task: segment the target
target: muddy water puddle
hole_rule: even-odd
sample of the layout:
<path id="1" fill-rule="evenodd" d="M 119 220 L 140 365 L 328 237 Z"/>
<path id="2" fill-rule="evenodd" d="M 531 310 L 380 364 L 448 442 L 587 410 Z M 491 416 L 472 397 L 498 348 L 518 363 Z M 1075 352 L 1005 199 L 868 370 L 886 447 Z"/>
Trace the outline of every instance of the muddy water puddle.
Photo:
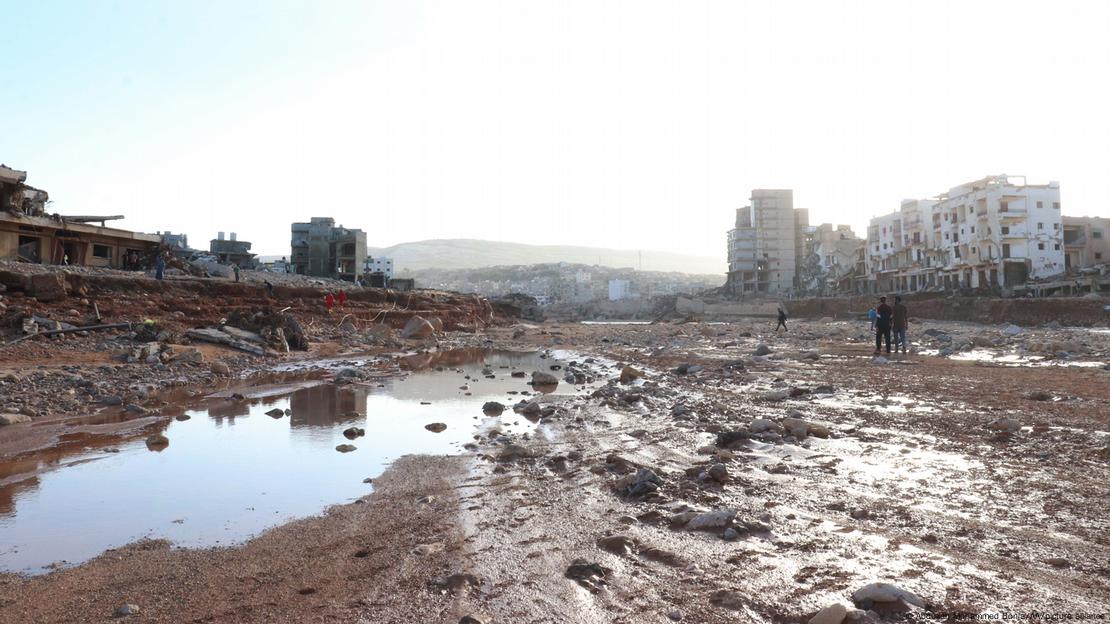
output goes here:
<path id="1" fill-rule="evenodd" d="M 380 475 L 392 460 L 407 454 L 454 454 L 472 439 L 477 427 L 498 425 L 508 432 L 526 432 L 537 426 L 512 411 L 511 405 L 533 391 L 526 378 L 511 377 L 512 371 L 548 371 L 558 360 L 538 354 L 467 350 L 407 359 L 402 368 L 417 369 L 412 375 L 341 385 L 320 382 L 290 385 L 283 393 L 270 388 L 244 400 L 212 398 L 196 409 L 185 409 L 182 417 L 161 419 L 131 439 L 114 439 L 75 450 L 63 458 L 49 448 L 41 454 L 0 462 L 0 570 L 36 574 L 56 566 L 77 564 L 110 549 L 144 538 L 165 539 L 180 547 L 202 547 L 234 544 L 292 519 L 318 514 L 329 505 L 353 501 L 373 489 L 365 480 Z M 494 400 L 510 406 L 500 417 L 483 415 L 482 404 Z M 168 446 L 147 446 L 147 436 L 158 432 L 170 440 Z M 556 394 L 582 392 L 585 387 L 559 383 Z M 365 429 L 365 436 L 347 440 L 343 432 L 352 426 Z M 447 425 L 439 434 L 424 428 L 432 422 Z M 337 445 L 352 444 L 357 450 L 339 453 Z"/>

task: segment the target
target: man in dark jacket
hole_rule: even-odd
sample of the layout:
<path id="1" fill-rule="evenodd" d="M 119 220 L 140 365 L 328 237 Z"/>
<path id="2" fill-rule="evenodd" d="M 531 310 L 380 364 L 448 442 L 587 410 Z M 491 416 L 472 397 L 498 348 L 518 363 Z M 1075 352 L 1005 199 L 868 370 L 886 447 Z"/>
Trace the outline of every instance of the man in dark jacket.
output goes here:
<path id="1" fill-rule="evenodd" d="M 880 354 L 882 342 L 885 336 L 886 350 L 887 355 L 891 353 L 891 337 L 893 310 L 886 302 L 886 296 L 880 298 L 880 305 L 876 308 L 877 316 L 876 324 L 875 355 Z"/>

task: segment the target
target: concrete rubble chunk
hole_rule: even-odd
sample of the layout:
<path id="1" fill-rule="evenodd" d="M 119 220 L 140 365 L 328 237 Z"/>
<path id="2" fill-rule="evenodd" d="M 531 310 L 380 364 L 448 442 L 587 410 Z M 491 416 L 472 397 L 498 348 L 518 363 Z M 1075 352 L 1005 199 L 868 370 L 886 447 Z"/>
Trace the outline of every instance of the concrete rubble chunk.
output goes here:
<path id="1" fill-rule="evenodd" d="M 893 584 L 882 582 L 877 582 L 866 585 L 855 591 L 851 596 L 854 603 L 861 608 L 868 608 L 875 603 L 889 603 L 901 601 L 908 605 L 922 608 L 926 607 L 923 599 L 915 594 Z"/>
<path id="2" fill-rule="evenodd" d="M 259 356 L 265 355 L 266 351 L 261 345 L 246 341 L 238 338 L 224 331 L 218 329 L 206 328 L 200 329 L 192 329 L 186 332 L 186 336 L 190 339 L 222 345 Z"/>
<path id="3" fill-rule="evenodd" d="M 625 365 L 622 369 L 620 374 L 619 381 L 622 384 L 630 384 L 636 380 L 641 378 L 643 376 L 643 372 L 629 365 Z"/>
<path id="4" fill-rule="evenodd" d="M 723 508 L 698 514 L 694 516 L 686 523 L 685 528 L 688 530 L 707 530 L 727 527 L 732 523 L 738 513 L 736 509 L 732 508 Z"/>
<path id="5" fill-rule="evenodd" d="M 0 426 L 15 425 L 15 424 L 30 423 L 32 418 L 24 414 L 12 413 L 7 413 L 5 414 L 0 414 Z"/>
<path id="6" fill-rule="evenodd" d="M 844 620 L 848 613 L 848 609 L 844 604 L 836 603 L 828 606 L 819 611 L 814 617 L 810 619 L 808 624 L 841 624 Z"/>
<path id="7" fill-rule="evenodd" d="M 432 323 L 420 316 L 413 316 L 406 324 L 402 330 L 400 336 L 403 339 L 425 339 L 434 336 L 436 330 Z"/>

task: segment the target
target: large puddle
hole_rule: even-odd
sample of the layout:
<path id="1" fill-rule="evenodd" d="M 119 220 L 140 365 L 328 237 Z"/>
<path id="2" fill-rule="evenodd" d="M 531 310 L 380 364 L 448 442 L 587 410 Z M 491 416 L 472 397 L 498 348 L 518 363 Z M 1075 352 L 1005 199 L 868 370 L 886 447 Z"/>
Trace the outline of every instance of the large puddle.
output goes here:
<path id="1" fill-rule="evenodd" d="M 319 513 L 329 505 L 351 501 L 368 493 L 372 487 L 363 480 L 379 475 L 391 461 L 405 454 L 452 454 L 471 441 L 478 426 L 498 424 L 508 432 L 524 432 L 536 426 L 511 410 L 512 405 L 533 391 L 526 378 L 512 377 L 512 371 L 547 371 L 560 360 L 540 355 L 471 350 L 410 358 L 407 366 L 424 369 L 409 376 L 344 385 L 322 383 L 252 400 L 213 399 L 200 409 L 186 411 L 187 419 L 169 419 L 159 427 L 170 443 L 163 448 L 147 446 L 148 431 L 137 439 L 98 448 L 85 448 L 59 460 L 54 452 L 50 469 L 26 472 L 29 458 L 0 463 L 0 503 L 0 570 L 34 574 L 59 565 L 74 565 L 115 547 L 143 538 L 167 539 L 178 546 L 197 547 L 233 544 L 286 521 Z M 511 408 L 497 418 L 483 415 L 482 404 L 493 399 Z M 365 428 L 366 435 L 349 441 L 342 432 L 351 427 Z M 555 393 L 581 392 L 583 387 L 560 383 Z M 435 434 L 424 426 L 443 422 L 447 429 Z M 337 452 L 340 444 L 355 445 L 355 451 Z M 276 417 L 266 414 L 275 408 L 287 415 Z"/>

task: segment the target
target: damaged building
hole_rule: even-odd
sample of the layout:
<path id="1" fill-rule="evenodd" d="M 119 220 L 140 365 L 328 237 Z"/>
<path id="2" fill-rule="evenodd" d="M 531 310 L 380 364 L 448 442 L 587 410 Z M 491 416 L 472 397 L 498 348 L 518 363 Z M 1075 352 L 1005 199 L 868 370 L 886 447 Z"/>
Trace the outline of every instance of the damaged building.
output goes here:
<path id="1" fill-rule="evenodd" d="M 217 232 L 217 238 L 210 240 L 210 254 L 216 257 L 219 263 L 227 265 L 236 265 L 242 268 L 252 268 L 256 266 L 255 254 L 250 252 L 252 243 L 247 241 L 239 240 L 236 232 L 231 232 L 229 238 L 225 238 L 225 232 Z"/>
<path id="2" fill-rule="evenodd" d="M 136 257 L 146 258 L 161 245 L 161 237 L 154 234 L 145 234 L 104 226 L 107 221 L 123 219 L 121 215 L 105 216 L 76 216 L 48 215 L 45 210 L 50 197 L 45 191 L 26 185 L 26 173 L 0 164 L 0 258 L 19 260 L 33 263 L 78 265 L 117 268 L 126 268 L 129 258 Z"/>
<path id="3" fill-rule="evenodd" d="M 783 294 L 792 292 L 799 287 L 798 270 L 804 259 L 806 231 L 808 227 L 808 209 L 794 208 L 792 189 L 754 189 L 751 195 L 749 206 L 737 209 L 735 227 L 728 232 L 728 256 L 729 266 L 726 290 L 734 295 L 771 294 Z"/>
<path id="4" fill-rule="evenodd" d="M 303 275 L 331 278 L 353 281 L 362 274 L 367 261 L 367 240 L 366 233 L 359 229 L 351 229 L 336 225 L 333 218 L 312 217 L 309 223 L 293 223 L 291 229 L 291 245 L 290 272 Z"/>

